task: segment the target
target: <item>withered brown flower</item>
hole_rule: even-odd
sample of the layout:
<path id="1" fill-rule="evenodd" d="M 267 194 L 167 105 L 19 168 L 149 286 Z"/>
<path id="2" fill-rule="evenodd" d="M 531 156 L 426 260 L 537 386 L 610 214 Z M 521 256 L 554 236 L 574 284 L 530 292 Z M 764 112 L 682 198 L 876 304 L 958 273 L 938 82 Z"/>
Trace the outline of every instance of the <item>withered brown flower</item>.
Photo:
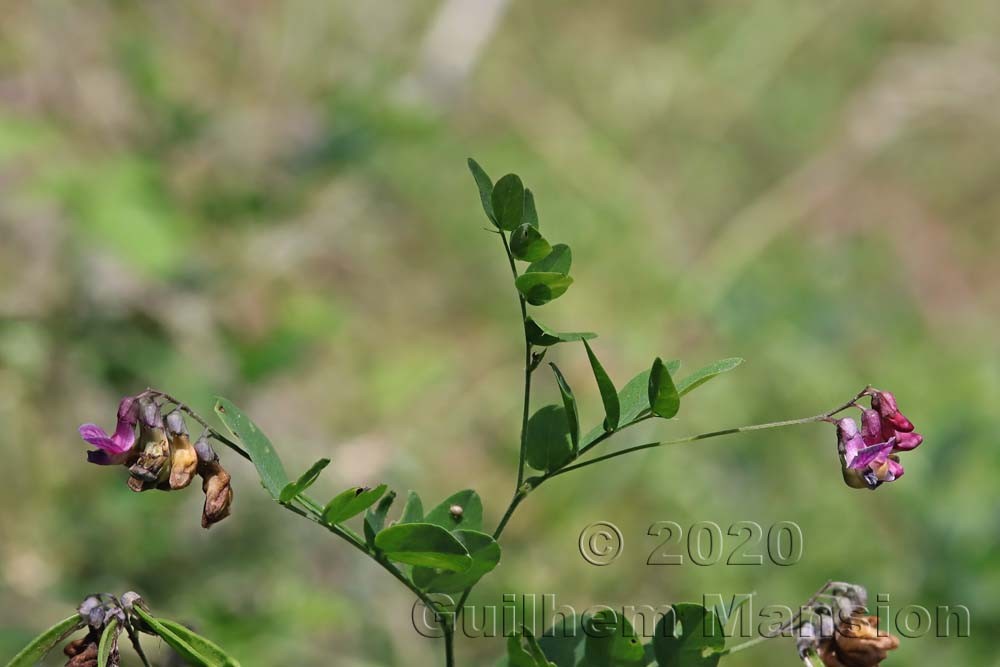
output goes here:
<path id="1" fill-rule="evenodd" d="M 825 638 L 820 642 L 819 655 L 826 667 L 876 667 L 887 657 L 888 651 L 896 649 L 899 645 L 899 638 L 887 633 L 880 633 L 878 629 L 878 617 L 856 614 L 841 622 L 832 637 Z"/>

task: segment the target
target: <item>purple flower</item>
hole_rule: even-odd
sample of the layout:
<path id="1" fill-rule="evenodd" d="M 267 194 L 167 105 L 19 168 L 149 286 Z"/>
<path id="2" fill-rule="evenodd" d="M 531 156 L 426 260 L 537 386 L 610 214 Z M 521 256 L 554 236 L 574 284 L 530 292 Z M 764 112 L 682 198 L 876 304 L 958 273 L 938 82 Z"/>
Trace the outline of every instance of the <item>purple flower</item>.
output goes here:
<path id="1" fill-rule="evenodd" d="M 860 429 L 853 419 L 847 418 L 837 421 L 838 447 L 844 478 L 848 486 L 875 489 L 883 483 L 897 480 L 905 473 L 897 454 L 914 449 L 924 441 L 920 434 L 913 432 L 914 426 L 899 410 L 895 398 L 892 393 L 874 390 L 870 392 L 872 408 L 863 410 Z"/>
<path id="2" fill-rule="evenodd" d="M 875 390 L 871 395 L 871 399 L 872 409 L 878 411 L 883 420 L 891 425 L 894 430 L 902 432 L 910 432 L 914 430 L 914 426 L 911 421 L 907 418 L 899 411 L 895 397 L 893 393 Z"/>
<path id="3" fill-rule="evenodd" d="M 136 441 L 135 427 L 138 421 L 138 404 L 133 397 L 124 397 L 120 403 L 117 416 L 117 424 L 114 434 L 109 436 L 104 430 L 94 424 L 84 424 L 79 427 L 80 436 L 88 443 L 99 449 L 88 451 L 88 461 L 100 465 L 115 465 L 123 463 Z"/>

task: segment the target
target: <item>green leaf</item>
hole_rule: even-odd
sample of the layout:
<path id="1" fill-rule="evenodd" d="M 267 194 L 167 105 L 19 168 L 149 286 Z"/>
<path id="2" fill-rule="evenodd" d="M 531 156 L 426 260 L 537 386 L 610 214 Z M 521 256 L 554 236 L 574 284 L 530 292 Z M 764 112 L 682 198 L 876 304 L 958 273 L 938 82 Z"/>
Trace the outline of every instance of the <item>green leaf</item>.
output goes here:
<path id="1" fill-rule="evenodd" d="M 561 624 L 553 625 L 548 631 L 544 632 L 539 640 L 539 644 L 546 658 L 558 667 L 575 667 L 582 661 L 585 648 L 584 641 L 585 634 L 578 623 L 570 624 L 566 623 L 566 618 Z"/>
<path id="2" fill-rule="evenodd" d="M 553 371 L 562 397 L 565 412 L 567 419 L 567 425 L 573 449 L 573 455 L 575 456 L 578 450 L 579 444 L 579 418 L 575 396 L 560 370 L 554 363 L 549 363 Z"/>
<path id="3" fill-rule="evenodd" d="M 472 559 L 472 564 L 468 570 L 459 573 L 443 572 L 430 568 L 420 567 L 414 568 L 412 575 L 413 582 L 421 589 L 432 592 L 453 593 L 462 591 L 478 582 L 482 577 L 496 567 L 501 557 L 501 549 L 495 540 L 489 535 L 478 531 L 466 530 L 457 530 L 452 533 L 466 548 Z"/>
<path id="4" fill-rule="evenodd" d="M 412 490 L 408 492 L 407 500 L 403 508 L 399 523 L 415 523 L 424 521 L 424 515 L 422 502 L 419 496 L 416 492 Z"/>
<path id="5" fill-rule="evenodd" d="M 525 322 L 525 329 L 527 340 L 533 345 L 545 347 L 553 345 L 562 342 L 571 342 L 596 338 L 598 334 L 590 332 L 555 332 L 529 316 Z"/>
<path id="6" fill-rule="evenodd" d="M 67 638 L 71 634 L 84 627 L 86 623 L 77 613 L 70 617 L 61 621 L 36 637 L 7 663 L 7 667 L 34 667 L 40 662 L 50 650 Z"/>
<path id="7" fill-rule="evenodd" d="M 306 490 L 317 480 L 321 472 L 330 464 L 330 459 L 324 458 L 315 462 L 306 472 L 301 475 L 297 481 L 286 485 L 281 491 L 279 499 L 280 503 L 289 503 Z"/>
<path id="8" fill-rule="evenodd" d="M 450 531 L 464 530 L 481 531 L 483 526 L 483 505 L 479 496 L 474 490 L 468 489 L 452 494 L 427 513 L 424 522 L 440 526 Z M 457 516 L 450 511 L 456 506 L 462 509 L 461 514 Z"/>
<path id="9" fill-rule="evenodd" d="M 100 638 L 98 648 L 97 663 L 98 667 L 107 667 L 112 649 L 120 632 L 117 619 L 113 618 L 107 624 Z"/>
<path id="10" fill-rule="evenodd" d="M 182 624 L 175 621 L 163 618 L 156 618 L 159 623 L 200 653 L 216 664 L 226 667 L 240 667 L 240 663 L 212 641 L 194 632 Z"/>
<path id="11" fill-rule="evenodd" d="M 569 273 L 572 263 L 572 253 L 570 247 L 564 244 L 554 244 L 551 251 L 545 258 L 530 264 L 526 272 L 545 273 L 551 272 L 565 275 Z"/>
<path id="12" fill-rule="evenodd" d="M 342 492 L 333 498 L 326 506 L 323 511 L 323 519 L 325 523 L 330 524 L 341 523 L 361 513 L 381 498 L 387 489 L 387 485 L 382 484 L 372 490 L 362 487 L 353 487 Z"/>
<path id="13" fill-rule="evenodd" d="M 628 424 L 649 412 L 650 408 L 648 389 L 649 391 L 650 369 L 641 372 L 626 384 L 618 395 L 621 412 L 621 424 Z M 666 363 L 666 370 L 672 375 L 682 366 L 680 360 L 673 360 Z"/>
<path id="14" fill-rule="evenodd" d="M 682 396 L 719 375 L 737 368 L 745 361 L 741 358 L 728 358 L 717 361 L 698 370 L 677 383 L 677 389 L 680 396 Z"/>
<path id="15" fill-rule="evenodd" d="M 706 657 L 705 652 L 724 650 L 725 640 L 722 624 L 714 613 L 697 604 L 689 603 L 679 603 L 672 606 L 673 613 L 667 613 L 658 624 L 652 643 L 658 665 L 675 665 L 679 667 L 715 667 L 720 659 L 721 655 L 710 653 Z"/>
<path id="16" fill-rule="evenodd" d="M 391 560 L 407 564 L 457 572 L 464 572 L 472 566 L 472 559 L 464 545 L 448 531 L 440 526 L 428 523 L 395 524 L 378 533 L 375 539 L 375 546 Z"/>
<path id="17" fill-rule="evenodd" d="M 539 218 L 535 203 L 534 195 L 530 189 L 525 189 L 525 198 L 523 220 L 522 219 L 523 224 L 528 224 L 537 229 L 540 225 Z"/>
<path id="18" fill-rule="evenodd" d="M 650 373 L 648 391 L 648 399 L 651 412 L 657 416 L 668 419 L 674 417 L 680 409 L 680 398 L 669 371 L 658 356 L 654 361 Z"/>
<path id="19" fill-rule="evenodd" d="M 501 229 L 511 232 L 521 225 L 524 212 L 524 203 L 525 199 L 523 185 L 520 178 L 514 174 L 507 174 L 497 181 L 493 188 L 491 195 L 492 208 L 496 222 Z"/>
<path id="20" fill-rule="evenodd" d="M 479 192 L 482 205 L 484 211 L 493 224 L 497 225 L 492 204 L 492 195 L 494 187 L 489 176 L 474 159 L 468 158 L 468 166 L 475 180 Z"/>
<path id="21" fill-rule="evenodd" d="M 233 438 L 244 448 L 254 464 L 264 487 L 275 500 L 280 500 L 281 492 L 289 482 L 286 472 L 270 441 L 244 413 L 227 399 L 219 397 L 215 406 L 215 411 Z"/>
<path id="22" fill-rule="evenodd" d="M 573 447 L 568 428 L 569 421 L 564 406 L 549 405 L 541 408 L 529 418 L 526 436 L 526 457 L 530 467 L 547 472 L 557 469 L 573 458 Z"/>
<path id="23" fill-rule="evenodd" d="M 617 391 L 614 384 L 585 339 L 584 344 L 596 382 L 598 386 L 606 414 L 604 428 L 609 431 L 613 431 L 618 428 L 621 409 Z"/>
<path id="24" fill-rule="evenodd" d="M 512 233 L 510 239 L 510 247 L 512 255 L 517 259 L 529 262 L 540 260 L 549 255 L 552 249 L 549 244 L 535 227 L 525 223 L 517 227 Z"/>
<path id="25" fill-rule="evenodd" d="M 179 635 L 174 632 L 162 622 L 137 605 L 133 607 L 133 612 L 141 618 L 153 633 L 157 635 L 180 655 L 183 660 L 198 667 L 226 667 L 227 663 L 223 660 L 219 660 L 217 656 L 206 655 Z"/>
<path id="26" fill-rule="evenodd" d="M 390 491 L 387 495 L 382 498 L 373 511 L 370 507 L 365 515 L 363 527 L 366 542 L 370 547 L 374 547 L 376 535 L 383 530 L 389 510 L 395 499 L 396 495 L 396 491 Z"/>
<path id="27" fill-rule="evenodd" d="M 515 285 L 527 302 L 535 306 L 541 306 L 559 297 L 566 292 L 574 280 L 567 275 L 551 272 L 527 272 L 517 277 Z"/>
<path id="28" fill-rule="evenodd" d="M 607 608 L 584 620 L 587 629 L 585 643 L 585 656 L 582 665 L 589 667 L 642 667 L 645 663 L 645 651 L 630 622 L 623 616 Z"/>
<path id="29" fill-rule="evenodd" d="M 550 662 L 544 654 L 537 641 L 527 628 L 523 628 L 521 633 L 516 632 L 507 638 L 507 667 L 556 667 L 555 663 Z M 527 649 L 523 646 L 527 643 Z"/>

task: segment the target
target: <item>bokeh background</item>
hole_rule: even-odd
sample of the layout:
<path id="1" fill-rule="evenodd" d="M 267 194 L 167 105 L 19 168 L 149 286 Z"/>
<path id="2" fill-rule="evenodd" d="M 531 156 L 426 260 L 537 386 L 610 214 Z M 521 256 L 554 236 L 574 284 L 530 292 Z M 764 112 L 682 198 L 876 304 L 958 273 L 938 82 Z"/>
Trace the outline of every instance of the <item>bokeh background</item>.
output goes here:
<path id="1" fill-rule="evenodd" d="M 814 414 L 844 401 L 868 382 L 893 390 L 927 441 L 905 459 L 906 477 L 874 493 L 847 489 L 840 478 L 831 426 L 809 425 L 642 454 L 555 480 L 524 505 L 504 537 L 504 560 L 472 600 L 495 604 L 504 592 L 554 593 L 562 604 L 655 604 L 756 591 L 757 604 L 798 604 L 827 579 L 849 579 L 891 596 L 893 606 L 961 604 L 972 610 L 972 637 L 907 639 L 889 665 L 994 665 L 1000 620 L 998 381 L 1000 109 L 999 5 L 991 2 L 524 2 L 520 1 L 5 3 L 0 49 L 0 657 L 61 617 L 88 591 L 138 589 L 161 613 L 188 620 L 249 665 L 437 665 L 438 643 L 414 637 L 408 592 L 349 548 L 269 503 L 249 467 L 230 455 L 237 490 L 233 517 L 208 532 L 199 528 L 200 492 L 132 495 L 122 471 L 86 465 L 75 427 L 85 420 L 111 426 L 118 397 L 155 384 L 209 414 L 216 393 L 242 404 L 269 433 L 293 472 L 324 456 L 334 459 L 316 494 L 379 480 L 418 490 L 429 504 L 469 485 L 483 494 L 490 525 L 499 518 L 513 485 L 520 403 L 520 324 L 506 261 L 482 214 L 464 159 L 474 155 L 494 177 L 516 170 L 536 193 L 545 235 L 574 247 L 576 285 L 541 318 L 552 327 L 600 331 L 595 348 L 619 386 L 658 355 L 683 358 L 688 369 L 722 356 L 745 356 L 746 366 L 690 395 L 678 421 L 617 438 L 613 446 L 734 425 Z M 645 566 L 658 541 L 645 532 L 657 520 L 801 524 L 804 558 L 792 567 Z M 615 521 L 626 537 L 625 554 L 605 569 L 585 564 L 575 546 L 582 527 L 597 520 Z M 588 426 L 602 414 L 585 356 L 576 345 L 552 353 L 580 395 Z M 789 639 L 728 658 L 727 665 L 797 665 Z M 499 638 L 460 641 L 461 664 L 491 665 L 504 650 Z M 548 377 L 539 374 L 537 407 L 558 397 Z"/>

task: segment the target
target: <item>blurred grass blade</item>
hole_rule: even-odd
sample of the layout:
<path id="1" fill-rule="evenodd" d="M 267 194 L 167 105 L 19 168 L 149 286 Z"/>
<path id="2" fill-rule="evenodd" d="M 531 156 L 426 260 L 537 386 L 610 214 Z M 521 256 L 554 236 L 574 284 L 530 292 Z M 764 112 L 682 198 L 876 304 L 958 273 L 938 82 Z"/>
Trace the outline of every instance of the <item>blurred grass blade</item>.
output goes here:
<path id="1" fill-rule="evenodd" d="M 264 488 L 269 492 L 274 500 L 280 500 L 282 490 L 290 483 L 281 461 L 268 438 L 259 429 L 242 411 L 225 398 L 219 397 L 215 406 L 215 411 L 232 436 L 246 449 L 257 470 Z"/>
<path id="2" fill-rule="evenodd" d="M 86 624 L 78 614 L 74 615 L 56 624 L 35 638 L 7 663 L 7 667 L 33 667 L 42 661 L 48 652 L 72 633 L 84 627 Z"/>
<path id="3" fill-rule="evenodd" d="M 465 546 L 448 531 L 438 525 L 426 523 L 395 524 L 378 533 L 375 538 L 375 546 L 391 560 L 402 563 L 457 572 L 464 572 L 472 566 L 472 559 Z"/>
<path id="4" fill-rule="evenodd" d="M 677 385 L 677 389 L 680 396 L 682 396 L 721 374 L 725 373 L 734 369 L 741 365 L 745 361 L 741 358 L 728 358 L 717 361 L 702 368 L 696 371 L 682 380 Z"/>
<path id="5" fill-rule="evenodd" d="M 654 361 L 650 371 L 648 390 L 648 399 L 651 412 L 657 416 L 668 419 L 674 417 L 680 409 L 680 397 L 677 389 L 674 384 L 670 372 L 658 356 Z"/>
<path id="6" fill-rule="evenodd" d="M 529 265 L 527 272 L 542 273 L 560 273 L 566 276 L 569 272 L 572 264 L 572 253 L 570 247 L 565 244 L 555 244 L 547 256 Z"/>
<path id="7" fill-rule="evenodd" d="M 575 396 L 572 391 L 565 378 L 555 363 L 549 363 L 550 366 L 555 376 L 557 384 L 561 394 L 566 415 L 568 428 L 574 455 L 575 455 L 579 447 L 579 418 Z"/>
<path id="8" fill-rule="evenodd" d="M 618 428 L 621 410 L 618 394 L 613 382 L 592 350 L 588 342 L 584 339 L 583 341 L 602 400 L 606 416 L 603 428 L 608 431 L 613 431 Z"/>
<path id="9" fill-rule="evenodd" d="M 120 632 L 117 619 L 112 618 L 107 624 L 100 638 L 98 649 L 97 663 L 98 667 L 108 667 L 111 652 L 117 641 L 117 637 Z"/>
<path id="10" fill-rule="evenodd" d="M 336 524 L 348 520 L 364 511 L 381 498 L 388 488 L 386 484 L 382 484 L 372 489 L 366 489 L 362 487 L 353 487 L 342 492 L 333 498 L 325 507 L 323 511 L 323 521 L 329 524 Z"/>
<path id="11" fill-rule="evenodd" d="M 300 494 L 307 490 L 318 478 L 320 474 L 330 463 L 330 459 L 324 458 L 315 462 L 306 472 L 301 475 L 297 481 L 286 485 L 281 491 L 279 499 L 281 503 L 286 503 L 290 502 Z"/>
<path id="12" fill-rule="evenodd" d="M 182 624 L 168 619 L 158 618 L 157 621 L 203 655 L 225 667 L 241 667 L 239 662 L 210 640 L 194 632 Z"/>
<path id="13" fill-rule="evenodd" d="M 469 157 L 468 162 L 469 168 L 475 180 L 479 193 L 483 209 L 486 214 L 493 224 L 498 226 L 496 218 L 494 214 L 492 202 L 492 195 L 494 187 L 491 179 L 482 167 L 473 159 Z"/>

